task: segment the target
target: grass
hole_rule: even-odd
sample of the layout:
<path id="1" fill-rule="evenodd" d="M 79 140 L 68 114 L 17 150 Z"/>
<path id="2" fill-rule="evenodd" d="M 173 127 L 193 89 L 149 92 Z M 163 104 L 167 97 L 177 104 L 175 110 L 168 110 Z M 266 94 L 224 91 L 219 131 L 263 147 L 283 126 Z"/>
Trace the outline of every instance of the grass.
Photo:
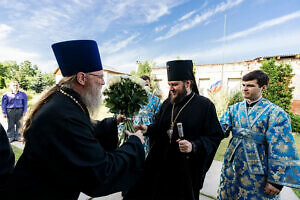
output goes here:
<path id="1" fill-rule="evenodd" d="M 11 145 L 14 153 L 15 155 L 15 164 L 17 162 L 23 151 L 24 150 L 20 149 L 17 147 L 13 145 Z"/>
<path id="2" fill-rule="evenodd" d="M 224 155 L 230 139 L 230 137 L 223 139 L 220 144 L 215 156 L 214 159 L 215 160 L 223 162 L 224 158 Z"/>
<path id="3" fill-rule="evenodd" d="M 300 133 L 296 134 L 294 134 L 294 138 L 295 140 L 296 146 L 298 153 L 299 157 L 300 155 Z"/>

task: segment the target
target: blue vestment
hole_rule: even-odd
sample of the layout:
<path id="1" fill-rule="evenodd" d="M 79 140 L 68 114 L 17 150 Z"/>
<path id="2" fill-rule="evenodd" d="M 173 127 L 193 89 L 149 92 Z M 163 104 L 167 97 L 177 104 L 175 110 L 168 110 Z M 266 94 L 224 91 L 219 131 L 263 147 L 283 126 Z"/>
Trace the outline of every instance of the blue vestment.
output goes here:
<path id="1" fill-rule="evenodd" d="M 226 200 L 231 199 L 247 199 L 251 200 L 258 199 L 279 199 L 279 196 L 271 196 L 264 194 L 264 188 L 267 182 L 296 188 L 300 188 L 300 164 L 299 157 L 297 153 L 295 141 L 292 135 L 290 119 L 287 113 L 280 107 L 263 98 L 262 98 L 251 108 L 246 106 L 246 100 L 229 107 L 225 114 L 221 117 L 220 121 L 223 131 L 232 126 L 232 137 L 225 153 L 224 160 L 218 193 L 218 199 Z"/>
<path id="2" fill-rule="evenodd" d="M 154 95 L 155 94 L 148 93 L 148 104 L 141 107 L 138 114 L 135 116 L 134 117 L 134 125 L 142 124 L 145 125 L 149 125 L 153 123 L 153 118 L 155 114 L 159 111 L 161 104 L 161 99 Z M 144 138 L 144 141 L 145 139 L 144 148 L 146 156 L 148 155 L 150 149 L 149 148 L 149 139 L 146 135 Z M 122 124 L 118 126 L 119 135 L 122 134 L 123 130 L 123 126 Z"/>
<path id="3" fill-rule="evenodd" d="M 148 104 L 141 107 L 138 114 L 134 118 L 134 124 L 136 125 L 138 124 L 149 125 L 153 123 L 153 119 L 154 115 L 158 112 L 161 105 L 161 100 L 156 96 L 154 94 L 148 93 Z M 144 146 L 144 148 L 146 156 L 148 155 L 150 149 L 149 148 L 149 139 L 146 135 L 144 138 L 145 141 Z"/>

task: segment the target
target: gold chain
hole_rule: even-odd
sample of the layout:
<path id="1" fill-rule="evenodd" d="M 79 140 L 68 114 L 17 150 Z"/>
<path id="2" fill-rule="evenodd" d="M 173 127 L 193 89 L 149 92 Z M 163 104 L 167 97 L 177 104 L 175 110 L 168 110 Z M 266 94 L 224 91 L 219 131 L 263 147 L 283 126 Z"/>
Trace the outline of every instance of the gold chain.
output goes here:
<path id="1" fill-rule="evenodd" d="M 73 100 L 83 111 L 85 114 L 86 112 L 80 103 L 72 96 L 61 89 L 59 91 L 66 96 L 67 96 Z"/>
<path id="2" fill-rule="evenodd" d="M 182 110 L 183 110 L 192 99 L 194 97 L 195 93 L 192 95 L 192 96 L 184 105 L 179 111 L 176 116 L 173 122 L 173 117 L 175 104 L 174 102 L 173 104 L 171 117 L 171 129 L 173 129 L 174 125 L 174 124 Z"/>

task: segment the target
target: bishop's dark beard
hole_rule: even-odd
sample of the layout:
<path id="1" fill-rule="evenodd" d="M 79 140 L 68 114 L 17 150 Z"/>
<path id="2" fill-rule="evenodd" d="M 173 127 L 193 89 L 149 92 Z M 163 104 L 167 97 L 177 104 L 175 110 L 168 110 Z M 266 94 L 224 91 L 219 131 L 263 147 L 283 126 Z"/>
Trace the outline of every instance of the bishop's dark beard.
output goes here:
<path id="1" fill-rule="evenodd" d="M 176 104 L 182 101 L 186 95 L 187 93 L 187 91 L 185 87 L 183 87 L 182 90 L 178 91 L 178 92 L 177 96 L 174 97 L 173 98 L 169 92 L 169 95 L 172 105 L 174 103 Z"/>

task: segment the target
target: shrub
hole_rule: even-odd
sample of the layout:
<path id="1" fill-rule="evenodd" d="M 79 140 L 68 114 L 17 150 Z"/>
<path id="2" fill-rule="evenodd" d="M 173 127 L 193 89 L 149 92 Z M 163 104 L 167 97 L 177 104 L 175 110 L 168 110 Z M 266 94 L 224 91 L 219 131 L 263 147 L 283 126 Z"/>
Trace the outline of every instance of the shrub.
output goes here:
<path id="1" fill-rule="evenodd" d="M 228 107 L 235 104 L 236 103 L 243 101 L 244 99 L 241 91 L 236 91 L 233 96 L 229 99 Z"/>
<path id="2" fill-rule="evenodd" d="M 210 99 L 214 104 L 216 108 L 217 115 L 219 118 L 224 114 L 228 107 L 229 97 L 227 90 L 222 88 L 220 91 L 213 93 L 209 93 L 209 97 Z"/>
<path id="3" fill-rule="evenodd" d="M 292 128 L 293 132 L 300 133 L 300 115 L 291 113 L 290 115 L 291 119 Z"/>

